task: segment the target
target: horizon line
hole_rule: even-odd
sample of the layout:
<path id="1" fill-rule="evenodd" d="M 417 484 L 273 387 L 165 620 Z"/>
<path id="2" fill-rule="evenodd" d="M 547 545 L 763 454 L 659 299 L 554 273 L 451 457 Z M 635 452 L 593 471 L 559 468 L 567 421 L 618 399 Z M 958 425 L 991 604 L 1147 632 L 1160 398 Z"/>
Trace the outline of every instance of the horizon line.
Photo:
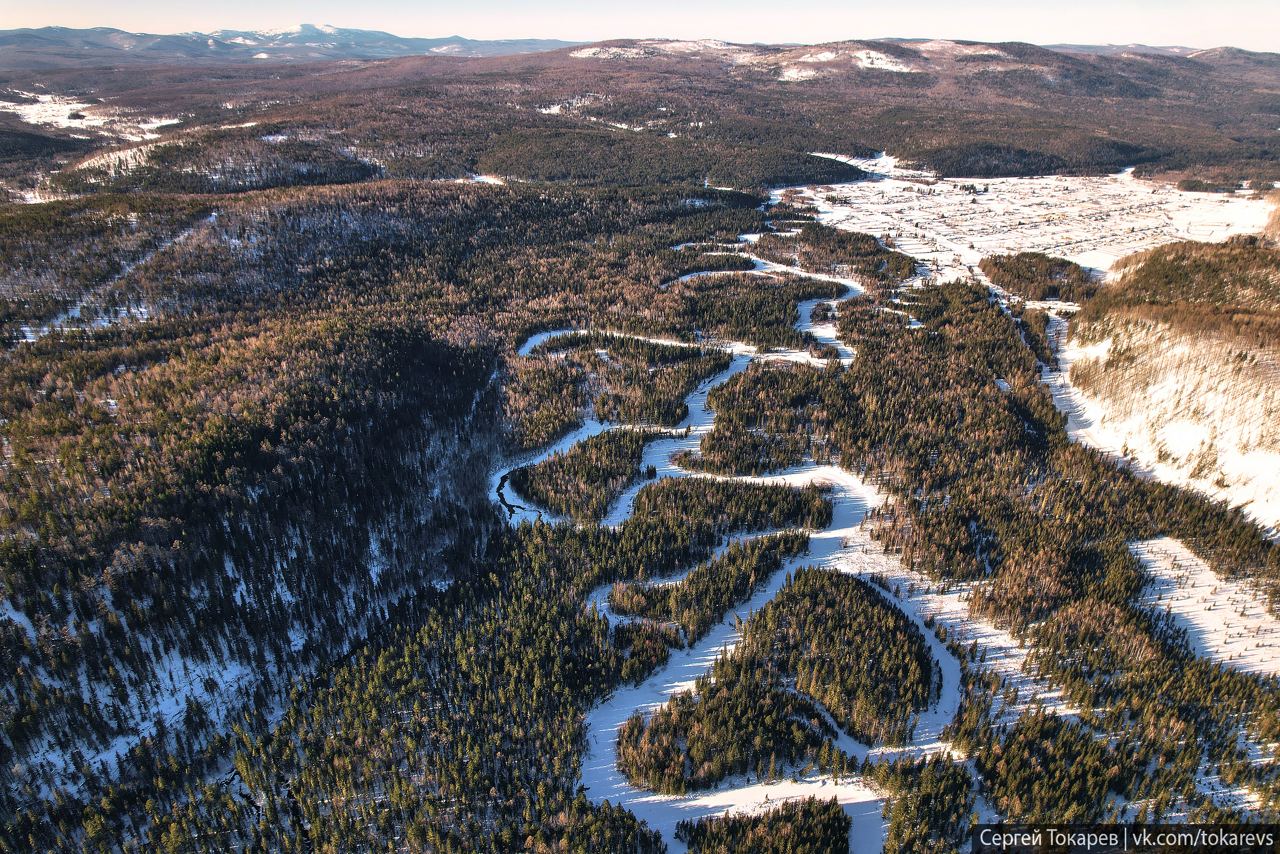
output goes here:
<path id="1" fill-rule="evenodd" d="M 943 36 L 893 35 L 837 38 L 820 41 L 733 41 L 716 36 L 683 37 L 666 35 L 646 35 L 614 36 L 592 40 L 570 39 L 557 36 L 528 36 L 480 38 L 454 33 L 447 35 L 412 35 L 383 29 L 300 22 L 289 27 L 252 28 L 223 26 L 207 30 L 154 31 L 136 30 L 109 24 L 70 26 L 62 24 L 0 28 L 0 32 L 55 30 L 81 31 L 111 30 L 132 35 L 155 36 L 211 35 L 220 32 L 246 32 L 265 35 L 286 35 L 300 32 L 307 27 L 323 32 L 327 29 L 338 31 L 383 33 L 399 39 L 459 39 L 482 42 L 527 41 L 557 41 L 569 46 L 596 44 L 614 41 L 640 41 L 655 40 L 691 42 L 714 41 L 746 46 L 807 46 L 851 41 L 878 42 L 949 41 L 959 43 L 988 44 L 1028 44 L 1040 47 L 1108 47 L 1113 48 L 1138 47 L 1203 51 L 1224 48 L 1260 53 L 1276 53 L 1280 51 L 1261 51 L 1225 44 L 1202 46 L 1186 44 L 1125 41 L 1100 41 L 1040 42 L 1017 39 L 986 40 Z"/>

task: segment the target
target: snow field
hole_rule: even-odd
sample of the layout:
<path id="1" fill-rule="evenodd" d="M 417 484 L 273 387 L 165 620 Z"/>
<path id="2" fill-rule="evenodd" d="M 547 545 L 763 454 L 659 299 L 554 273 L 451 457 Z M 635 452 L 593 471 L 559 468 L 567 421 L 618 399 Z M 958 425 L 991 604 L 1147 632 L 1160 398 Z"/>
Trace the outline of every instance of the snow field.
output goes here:
<path id="1" fill-rule="evenodd" d="M 1141 600 L 1146 607 L 1170 614 L 1177 625 L 1186 631 L 1189 643 L 1196 654 L 1230 668 L 1264 676 L 1280 676 L 1280 621 L 1269 611 L 1265 597 L 1248 583 L 1222 578 L 1179 540 L 1163 537 L 1131 543 L 1130 549 L 1149 575 Z"/>
<path id="2" fill-rule="evenodd" d="M 1070 367 L 1077 360 L 1100 356 L 1106 352 L 1106 343 L 1088 348 L 1074 348 L 1066 344 L 1067 322 L 1059 312 L 1051 312 L 1048 328 L 1050 343 L 1058 357 L 1059 370 L 1051 370 L 1046 366 L 1042 368 L 1041 378 L 1050 392 L 1056 406 L 1067 418 L 1066 431 L 1072 439 L 1100 451 L 1120 464 L 1143 476 L 1154 476 L 1153 472 L 1133 458 L 1129 451 L 1126 437 L 1119 431 L 1104 425 L 1104 412 L 1099 402 L 1087 396 L 1070 382 Z"/>
<path id="3" fill-rule="evenodd" d="M 26 123 L 72 130 L 101 131 L 132 141 L 140 141 L 158 138 L 156 131 L 163 127 L 179 123 L 182 119 L 169 117 L 141 117 L 126 115 L 105 105 L 79 101 L 71 97 L 47 93 L 15 92 L 20 96 L 36 101 L 32 103 L 14 103 L 0 100 L 0 111 L 10 112 Z"/>
<path id="4" fill-rule="evenodd" d="M 836 227 L 894 237 L 894 247 L 927 263 L 940 279 L 965 278 L 984 256 L 1023 251 L 1039 251 L 1068 259 L 1092 269 L 1107 271 L 1120 257 L 1161 244 L 1185 239 L 1222 240 L 1231 235 L 1259 232 L 1266 224 L 1272 204 L 1250 195 L 1186 193 L 1167 185 L 1140 181 L 1129 170 L 1110 176 L 1052 176 L 1032 178 L 939 179 L 931 173 L 903 168 L 895 157 L 857 158 L 818 153 L 857 166 L 871 174 L 871 180 L 804 189 L 803 194 L 820 212 L 820 221 Z"/>
<path id="5" fill-rule="evenodd" d="M 1106 361 L 1114 342 L 1112 338 L 1088 345 L 1069 337 L 1069 322 L 1060 312 L 1051 308 L 1050 337 L 1059 361 L 1059 370 L 1042 374 L 1060 410 L 1069 416 L 1068 433 L 1077 441 L 1100 450 L 1132 468 L 1137 474 L 1188 487 L 1241 507 L 1274 538 L 1280 535 L 1280 435 L 1272 415 L 1280 405 L 1280 386 L 1274 378 L 1275 361 L 1242 368 L 1233 358 L 1239 350 L 1229 344 L 1179 337 L 1163 340 L 1160 332 L 1125 331 L 1125 344 L 1159 354 L 1159 374 L 1153 384 L 1132 387 L 1131 394 L 1100 395 L 1087 392 L 1071 383 L 1071 366 Z"/>

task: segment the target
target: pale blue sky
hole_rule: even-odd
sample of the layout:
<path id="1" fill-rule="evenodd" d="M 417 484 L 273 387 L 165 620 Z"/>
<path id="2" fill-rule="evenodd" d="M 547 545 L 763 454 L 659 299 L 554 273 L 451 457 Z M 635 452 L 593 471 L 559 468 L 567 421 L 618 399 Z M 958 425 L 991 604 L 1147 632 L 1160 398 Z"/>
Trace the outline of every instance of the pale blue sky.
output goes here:
<path id="1" fill-rule="evenodd" d="M 649 0 L 639 3 L 501 2 L 494 0 L 457 0 L 447 3 L 395 0 L 217 0 L 201 2 L 163 0 L 50 0 L 38 3 L 0 0 L 0 28 L 53 25 L 74 26 L 110 26 L 145 32 L 178 32 L 191 30 L 284 28 L 301 22 L 385 30 L 407 36 L 463 35 L 475 38 L 545 37 L 578 40 L 656 36 L 686 38 L 713 37 L 746 42 L 821 42 L 848 38 L 901 37 L 940 37 L 1056 43 L 1063 42 L 1177 44 L 1206 47 L 1228 44 L 1256 50 L 1280 51 L 1280 2 L 1269 0 L 1082 0 L 1049 4 L 1011 0 L 861 0 L 696 2 L 672 0 Z"/>

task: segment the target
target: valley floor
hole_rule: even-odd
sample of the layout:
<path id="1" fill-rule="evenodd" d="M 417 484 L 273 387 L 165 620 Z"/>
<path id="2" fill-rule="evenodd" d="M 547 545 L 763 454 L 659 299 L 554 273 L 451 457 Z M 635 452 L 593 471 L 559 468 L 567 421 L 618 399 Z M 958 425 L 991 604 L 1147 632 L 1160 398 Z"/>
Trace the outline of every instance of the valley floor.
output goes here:
<path id="1" fill-rule="evenodd" d="M 1074 717 L 1058 691 L 1027 668 L 1027 651 L 1011 634 L 969 613 L 967 586 L 943 587 L 905 568 L 871 539 L 861 521 L 885 499 L 872 485 L 839 468 L 809 463 L 774 475 L 743 480 L 797 486 L 820 483 L 830 487 L 835 516 L 826 530 L 812 532 L 808 552 L 790 561 L 690 649 L 674 650 L 668 663 L 639 685 L 622 687 L 587 715 L 588 751 L 581 780 L 591 799 L 623 805 L 663 835 L 672 850 L 683 850 L 673 835 L 678 821 L 735 812 L 757 812 L 800 796 L 836 797 L 852 820 L 851 845 L 858 852 L 880 850 L 887 824 L 881 813 L 885 797 L 862 777 L 837 780 L 813 772 L 770 783 L 741 776 L 706 792 L 680 797 L 655 794 L 630 784 L 618 767 L 617 730 L 637 711 L 648 714 L 696 683 L 723 651 L 732 651 L 740 639 L 739 622 L 776 596 L 789 570 L 808 564 L 887 582 L 888 598 L 922 630 L 943 677 L 939 699 L 921 716 L 908 747 L 872 749 L 841 733 L 838 743 L 849 755 L 874 761 L 899 755 L 951 755 L 941 732 L 957 713 L 960 697 L 960 664 L 935 632 L 980 651 L 976 668 L 993 672 L 1012 688 L 997 716 L 1008 724 L 1035 704 Z M 841 228 L 888 236 L 895 247 L 918 258 L 925 272 L 941 278 L 978 276 L 976 262 L 994 252 L 1044 250 L 1102 270 L 1126 253 L 1183 237 L 1218 239 L 1262 227 L 1268 208 L 1261 200 L 1185 193 L 1137 181 L 1129 173 L 1103 178 L 1006 179 L 984 182 L 983 192 L 899 168 L 891 157 L 870 161 L 850 161 L 874 173 L 872 180 L 831 187 L 803 188 L 804 200 L 818 206 L 822 222 Z M 1234 586 L 1213 579 L 1210 569 L 1174 541 L 1134 544 L 1133 549 L 1154 578 L 1146 593 L 1149 604 L 1175 609 L 1198 652 L 1253 672 L 1277 673 L 1276 622 Z M 640 468 L 654 467 L 658 478 L 708 476 L 683 470 L 672 461 L 679 451 L 696 451 L 716 419 L 706 400 L 710 391 L 746 369 L 753 360 L 782 359 L 821 366 L 825 361 L 797 351 L 762 352 L 748 344 L 716 342 L 735 355 L 730 367 L 687 397 L 689 414 L 673 436 L 647 444 Z M 505 477 L 513 468 L 538 462 L 604 430 L 626 428 L 592 420 L 539 453 L 515 461 L 491 477 L 491 488 L 513 523 L 549 517 L 510 490 Z M 1057 402 L 1070 415 L 1072 436 L 1098 445 L 1064 372 L 1046 376 Z M 846 366 L 857 354 L 836 336 L 835 324 L 813 322 L 816 299 L 801 305 L 798 328 L 835 347 Z M 626 490 L 611 506 L 602 524 L 617 526 L 629 517 L 640 483 Z M 608 611 L 608 586 L 592 592 L 587 602 L 615 623 L 627 620 Z M 573 330 L 557 330 L 533 336 L 518 349 L 523 357 L 535 346 Z M 756 259 L 756 274 L 806 272 Z M 750 258 L 751 235 L 744 235 L 735 249 Z M 839 279 L 855 294 L 857 282 Z"/>
<path id="2" fill-rule="evenodd" d="M 870 159 L 825 155 L 858 166 L 871 174 L 870 180 L 825 187 L 807 187 L 802 194 L 819 209 L 822 222 L 839 228 L 891 237 L 896 248 L 924 262 L 941 279 L 974 275 L 979 260 L 992 254 L 1037 251 L 1074 261 L 1084 267 L 1104 272 L 1125 255 L 1177 240 L 1221 241 L 1232 235 L 1260 232 L 1266 224 L 1272 205 L 1260 197 L 1240 191 L 1234 194 L 1182 192 L 1169 185 L 1136 179 L 1130 170 L 1104 177 L 1052 176 L 1032 178 L 968 179 L 938 179 L 930 174 L 903 168 L 891 155 Z"/>

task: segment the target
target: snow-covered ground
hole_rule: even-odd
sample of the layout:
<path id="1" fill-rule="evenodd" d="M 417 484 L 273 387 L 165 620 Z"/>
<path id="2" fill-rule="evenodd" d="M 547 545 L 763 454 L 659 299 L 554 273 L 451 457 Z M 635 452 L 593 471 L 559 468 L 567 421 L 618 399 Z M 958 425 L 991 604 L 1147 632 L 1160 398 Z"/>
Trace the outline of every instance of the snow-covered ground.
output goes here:
<path id="1" fill-rule="evenodd" d="M 569 55 L 575 58 L 590 59 L 628 59 L 641 58 L 655 55 L 655 51 L 642 47 L 614 46 L 595 46 L 576 50 Z"/>
<path id="2" fill-rule="evenodd" d="M 819 154 L 858 166 L 873 175 L 870 180 L 804 189 L 802 195 L 820 211 L 821 222 L 841 228 L 892 237 L 895 247 L 929 265 L 940 278 L 965 277 L 987 255 L 1024 251 L 1042 251 L 1104 272 L 1119 258 L 1161 244 L 1183 239 L 1221 240 L 1231 235 L 1261 231 L 1267 220 L 1272 204 L 1251 194 L 1182 193 L 1170 185 L 1139 180 L 1129 170 L 1110 176 L 1059 176 L 988 179 L 939 179 L 927 172 L 904 169 L 894 157 L 855 158 L 832 154 Z"/>
<path id="3" fill-rule="evenodd" d="M 146 164 L 152 153 L 159 145 L 154 142 L 147 142 L 136 145 L 108 150 L 89 157 L 72 167 L 75 170 L 103 169 L 112 174 L 126 174 Z"/>
<path id="4" fill-rule="evenodd" d="M 683 40 L 647 39 L 631 45 L 603 45 L 581 48 L 572 52 L 571 57 L 583 59 L 625 60 L 676 54 L 680 56 L 699 55 L 714 56 L 725 61 L 739 64 L 755 61 L 768 52 L 756 46 L 731 44 L 717 39 Z"/>
<path id="5" fill-rule="evenodd" d="M 1048 388 L 1058 409 L 1067 416 L 1066 431 L 1072 439 L 1101 451 L 1115 461 L 1144 476 L 1155 476 L 1154 471 L 1133 458 L 1124 434 L 1104 424 L 1104 413 L 1100 404 L 1084 394 L 1070 382 L 1070 367 L 1079 359 L 1098 358 L 1109 348 L 1106 342 L 1088 347 L 1072 347 L 1067 342 L 1068 322 L 1059 312 L 1052 312 L 1048 326 L 1050 342 L 1058 357 L 1058 370 L 1051 370 L 1047 365 L 1042 369 L 1041 378 Z"/>
<path id="6" fill-rule="evenodd" d="M 947 630 L 949 636 L 966 644 L 977 641 L 980 659 L 972 666 L 996 670 L 1018 693 L 1005 711 L 1012 717 L 1036 701 L 1065 712 L 1055 691 L 1023 670 L 1027 652 L 1008 633 L 969 615 L 966 589 L 936 590 L 924 576 L 904 568 L 873 541 L 861 520 L 885 499 L 874 487 L 839 467 L 809 463 L 774 475 L 739 479 L 751 482 L 797 486 L 819 483 L 830 487 L 834 519 L 826 529 L 811 533 L 809 550 L 773 575 L 749 600 L 739 605 L 692 649 L 674 651 L 667 665 L 639 686 L 624 687 L 590 713 L 587 722 L 590 751 L 583 768 L 583 784 L 592 798 L 624 805 L 673 842 L 675 825 L 682 819 L 767 809 L 791 797 L 836 797 L 854 821 L 851 841 L 856 851 L 878 850 L 883 842 L 882 795 L 860 778 L 838 781 L 814 774 L 773 783 L 742 779 L 728 781 L 715 790 L 684 797 L 658 795 L 629 784 L 616 766 L 616 731 L 635 711 L 652 711 L 680 691 L 689 690 L 723 650 L 731 650 L 739 639 L 734 617 L 746 617 L 777 595 L 789 570 L 809 564 L 885 581 L 892 592 L 885 597 L 914 621 L 928 643 L 942 676 L 938 701 L 917 720 L 913 742 L 905 748 L 871 748 L 842 733 L 837 744 L 855 757 L 878 759 L 949 751 L 940 734 L 959 708 L 960 664 L 925 623 L 930 617 Z M 707 477 L 677 468 L 671 458 L 681 450 L 696 450 L 715 419 L 706 401 L 709 391 L 745 369 L 757 355 L 739 351 L 730 367 L 698 388 L 687 399 L 690 413 L 674 437 L 648 444 L 640 467 L 653 464 L 660 477 Z M 629 516 L 642 481 L 615 500 L 602 524 L 619 525 Z M 608 585 L 590 593 L 587 603 L 615 623 L 623 620 L 607 609 Z M 519 464 L 528 464 L 563 449 L 597 429 L 593 425 Z M 520 348 L 524 352 L 556 333 L 548 333 Z M 511 518 L 516 521 L 538 512 L 526 508 Z M 492 477 L 495 486 L 509 469 L 505 469 Z"/>
<path id="7" fill-rule="evenodd" d="M 907 44 L 914 49 L 930 56 L 963 57 L 981 56 L 995 58 L 1008 57 L 1008 54 L 996 47 L 984 44 L 967 44 L 945 39 L 933 39 L 925 41 L 908 41 Z"/>
<path id="8" fill-rule="evenodd" d="M 839 300 L 814 299 L 801 302 L 798 307 L 802 321 L 796 326 L 800 332 L 811 334 L 820 344 L 836 348 L 840 363 L 846 366 L 851 365 L 855 354 L 853 349 L 849 347 L 838 337 L 834 310 L 831 314 L 829 319 L 821 322 L 814 322 L 814 311 L 820 305 L 835 310 Z"/>
<path id="9" fill-rule="evenodd" d="M 17 92 L 15 94 L 32 103 L 17 103 L 0 100 L 0 111 L 10 112 L 30 124 L 74 130 L 103 132 L 129 140 L 138 141 L 157 138 L 159 129 L 180 122 L 181 118 L 139 116 L 135 114 L 128 114 L 108 105 L 81 101 L 71 97 L 47 93 Z"/>
<path id="10" fill-rule="evenodd" d="M 539 345 L 551 340 L 576 334 L 581 331 L 571 328 L 562 328 L 537 333 L 526 339 L 517 349 L 517 356 L 526 357 Z M 648 336 L 604 330 L 590 330 L 594 334 L 600 334 L 620 338 L 628 338 L 671 347 L 697 348 L 705 345 L 675 339 L 657 336 Z"/>
<path id="11" fill-rule="evenodd" d="M 55 331 L 66 331 L 74 329 L 103 329 L 121 323 L 132 321 L 145 321 L 151 317 L 151 309 L 144 304 L 133 305 L 95 312 L 91 322 L 86 323 L 83 318 L 89 306 L 88 297 L 72 306 L 47 323 L 37 327 L 25 326 L 21 327 L 22 339 L 25 343 L 33 343 Z"/>
<path id="12" fill-rule="evenodd" d="M 992 711 L 998 722 L 1011 723 L 1035 704 L 1065 716 L 1075 715 L 1077 710 L 1066 704 L 1059 689 L 1027 669 L 1028 650 L 1009 632 L 984 619 L 974 617 L 968 608 L 973 586 L 966 584 L 943 585 L 917 572 L 904 568 L 896 557 L 886 554 L 865 528 L 860 528 L 846 541 L 846 549 L 867 566 L 867 572 L 877 576 L 887 584 L 896 599 L 907 602 L 912 610 L 945 629 L 947 638 L 967 649 L 976 642 L 979 657 L 968 665 L 975 670 L 992 672 L 1002 679 L 1008 693 Z"/>
<path id="13" fill-rule="evenodd" d="M 475 183 L 502 186 L 507 183 L 506 179 L 498 176 L 478 174 L 470 174 L 467 178 L 457 179 L 457 183 Z"/>
<path id="14" fill-rule="evenodd" d="M 517 468 L 535 464 L 558 454 L 562 454 L 575 445 L 605 431 L 610 425 L 593 419 L 587 419 L 582 426 L 570 432 L 546 448 L 513 458 L 504 468 L 490 475 L 490 494 L 495 495 L 507 514 L 510 522 L 515 525 L 525 522 L 533 523 L 540 520 L 555 523 L 562 520 L 550 511 L 533 505 L 517 493 L 508 482 L 508 475 Z"/>
<path id="15" fill-rule="evenodd" d="M 852 843 L 858 851 L 879 849 L 883 835 L 882 796 L 860 778 L 838 781 L 817 774 L 775 783 L 742 778 L 729 781 L 715 790 L 684 797 L 658 795 L 631 785 L 617 767 L 616 741 L 618 728 L 636 711 L 651 712 L 678 693 L 692 689 L 696 679 L 706 673 L 723 650 L 731 651 L 741 638 L 733 619 L 756 611 L 776 595 L 785 582 L 787 571 L 808 564 L 820 564 L 847 571 L 857 571 L 857 565 L 839 563 L 843 538 L 861 521 L 876 495 L 839 468 L 812 466 L 807 469 L 757 481 L 792 484 L 821 483 L 833 485 L 835 517 L 829 528 L 811 534 L 809 552 L 790 561 L 691 649 L 674 650 L 668 664 L 640 685 L 623 687 L 589 713 L 586 722 L 589 749 L 582 768 L 582 783 L 592 800 L 606 800 L 626 807 L 660 832 L 674 850 L 681 850 L 674 838 L 675 825 L 681 820 L 740 811 L 759 811 L 794 797 L 836 797 L 853 819 Z M 931 722 L 950 720 L 958 703 L 958 665 L 920 623 L 922 630 L 945 658 L 943 699 L 927 717 Z M 845 737 L 842 746 L 866 756 L 866 748 Z M 935 742 L 942 726 L 921 725 L 934 736 L 921 741 Z M 600 608 L 607 586 L 591 596 L 593 605 Z"/>
<path id="16" fill-rule="evenodd" d="M 597 45 L 577 49 L 569 55 L 578 59 L 621 61 L 678 56 L 696 56 L 738 66 L 752 66 L 772 74 L 776 79 L 787 82 L 803 81 L 827 76 L 851 68 L 906 74 L 926 70 L 920 65 L 871 47 L 846 44 L 834 45 L 818 50 L 795 47 L 783 50 L 757 45 L 729 43 L 713 39 L 683 40 L 648 39 L 631 44 Z M 1000 58 L 998 53 L 988 50 L 987 54 L 993 58 Z"/>
<path id="17" fill-rule="evenodd" d="M 1068 415 L 1068 432 L 1073 439 L 1100 450 L 1141 475 L 1188 487 L 1240 507 L 1273 536 L 1280 536 L 1280 432 L 1276 420 L 1280 410 L 1280 381 L 1276 359 L 1263 352 L 1252 360 L 1240 361 L 1238 346 L 1205 338 L 1183 336 L 1148 325 L 1134 324 L 1123 330 L 1125 350 L 1131 355 L 1119 367 L 1120 376 L 1103 380 L 1110 390 L 1104 395 L 1085 392 L 1071 381 L 1071 367 L 1105 364 L 1115 343 L 1112 337 L 1088 345 L 1068 336 L 1068 320 L 1059 312 L 1051 313 L 1050 338 L 1058 357 L 1060 369 L 1042 374 L 1059 409 Z"/>
<path id="18" fill-rule="evenodd" d="M 907 74 L 916 73 L 922 70 L 897 57 L 870 48 L 834 50 L 830 49 L 802 55 L 794 58 L 793 62 L 782 66 L 779 71 L 778 79 L 791 82 L 806 80 L 824 76 L 832 70 L 839 70 L 846 65 L 862 69 Z M 761 58 L 754 58 L 758 63 Z"/>
<path id="19" fill-rule="evenodd" d="M 1240 671 L 1271 676 L 1280 675 L 1280 621 L 1268 609 L 1265 596 L 1247 583 L 1221 578 L 1203 561 L 1178 540 L 1166 537 L 1132 543 L 1130 549 L 1150 576 L 1141 600 L 1145 606 L 1170 613 L 1177 625 L 1185 630 L 1192 649 L 1199 655 Z"/>

